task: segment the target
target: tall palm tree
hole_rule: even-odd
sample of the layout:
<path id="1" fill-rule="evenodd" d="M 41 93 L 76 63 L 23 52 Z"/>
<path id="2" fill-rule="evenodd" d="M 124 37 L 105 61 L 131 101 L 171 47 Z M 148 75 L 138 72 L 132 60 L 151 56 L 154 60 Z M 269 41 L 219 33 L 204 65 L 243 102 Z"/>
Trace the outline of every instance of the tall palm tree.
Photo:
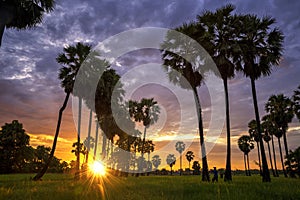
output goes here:
<path id="1" fill-rule="evenodd" d="M 200 100 L 198 93 L 198 87 L 202 85 L 203 78 L 200 72 L 200 66 L 193 65 L 185 60 L 184 58 L 180 57 L 177 53 L 173 53 L 175 48 L 176 52 L 181 51 L 185 51 L 180 53 L 182 55 L 193 55 L 195 50 L 191 49 L 192 52 L 185 52 L 190 49 L 188 44 L 183 43 L 176 37 L 174 38 L 172 33 L 166 35 L 166 41 L 161 46 L 163 50 L 162 52 L 162 56 L 164 67 L 164 69 L 168 75 L 170 82 L 183 88 L 188 89 L 192 88 L 193 93 L 196 105 L 196 111 L 197 113 L 200 144 L 202 157 L 202 163 L 203 167 L 202 170 L 202 181 L 209 181 L 210 179 L 209 175 L 206 151 L 204 139 L 204 130 L 203 125 L 202 112 Z M 194 34 L 196 30 L 194 24 L 189 25 L 185 24 L 180 27 L 176 28 L 175 30 L 184 34 L 190 36 Z M 188 81 L 190 85 L 187 87 L 184 80 Z M 182 45 L 186 47 L 185 49 L 182 49 Z"/>
<path id="2" fill-rule="evenodd" d="M 154 155 L 152 158 L 152 163 L 155 168 L 155 170 L 157 170 L 159 165 L 161 164 L 161 159 L 159 155 Z"/>
<path id="3" fill-rule="evenodd" d="M 186 159 L 188 160 L 189 164 L 189 170 L 190 168 L 190 162 L 194 159 L 195 155 L 194 155 L 193 151 L 188 151 L 186 154 Z"/>
<path id="4" fill-rule="evenodd" d="M 59 78 L 61 81 L 61 86 L 63 87 L 66 94 L 64 102 L 61 108 L 60 107 L 58 118 L 56 130 L 51 151 L 49 157 L 48 161 L 42 169 L 32 180 L 40 180 L 44 174 L 45 174 L 54 155 L 59 134 L 62 117 L 62 115 L 68 103 L 69 97 L 73 90 L 75 79 L 81 65 L 90 52 L 91 46 L 82 44 L 83 43 L 78 43 L 74 46 L 68 46 L 63 49 L 64 52 L 58 55 L 56 59 L 58 63 L 62 65 L 59 74 Z M 78 153 L 77 162 L 77 175 L 79 175 L 79 169 L 80 163 L 79 165 L 80 159 Z M 80 143 L 80 136 L 78 132 L 77 142 Z M 79 144 L 77 147 L 79 148 Z"/>
<path id="5" fill-rule="evenodd" d="M 295 114 L 297 117 L 300 123 L 300 84 L 297 89 L 296 91 L 295 89 L 293 96 L 294 110 Z"/>
<path id="6" fill-rule="evenodd" d="M 169 166 L 170 166 L 171 170 L 171 176 L 172 174 L 172 167 L 175 165 L 176 161 L 176 156 L 175 158 L 174 154 L 169 154 L 167 157 L 166 161 Z"/>
<path id="7" fill-rule="evenodd" d="M 274 150 L 273 133 L 276 131 L 272 122 L 269 115 L 265 115 L 262 119 L 262 132 L 264 133 L 263 138 L 265 142 L 266 142 L 268 146 L 269 158 L 273 175 L 275 177 L 279 176 L 278 175 L 276 160 L 275 149 Z M 274 165 L 275 169 L 274 171 L 273 165 L 270 146 L 269 142 L 272 140 L 273 151 L 274 159 Z"/>
<path id="8" fill-rule="evenodd" d="M 259 166 L 260 171 L 260 175 L 262 175 L 261 164 L 260 154 L 259 141 L 259 136 L 257 130 L 257 124 L 256 120 L 251 120 L 248 124 L 249 131 L 248 129 L 248 131 L 251 138 L 253 138 L 257 145 L 258 154 Z"/>
<path id="9" fill-rule="evenodd" d="M 265 106 L 265 109 L 269 114 L 271 118 L 275 123 L 278 128 L 282 131 L 283 135 L 285 151 L 286 152 L 285 156 L 288 156 L 288 147 L 286 133 L 288 129 L 288 124 L 292 121 L 294 114 L 293 109 L 293 105 L 292 100 L 282 94 L 278 94 L 280 95 L 272 95 L 267 102 Z"/>
<path id="10" fill-rule="evenodd" d="M 143 122 L 144 128 L 144 132 L 142 144 L 141 155 L 143 159 L 144 153 L 144 147 L 146 135 L 146 129 L 157 121 L 159 117 L 160 109 L 156 101 L 155 102 L 153 98 L 148 99 L 144 98 L 139 102 L 131 100 L 129 102 L 129 111 L 130 117 L 134 119 L 137 122 Z"/>
<path id="11" fill-rule="evenodd" d="M 224 179 L 226 181 L 232 181 L 231 166 L 231 160 L 230 121 L 228 85 L 228 79 L 235 77 L 235 66 L 233 61 L 233 55 L 238 53 L 238 50 L 236 40 L 236 36 L 237 32 L 235 26 L 238 21 L 236 17 L 231 15 L 232 11 L 236 8 L 233 5 L 229 4 L 219 9 L 214 12 L 207 11 L 203 14 L 198 16 L 197 27 L 196 40 L 207 50 L 217 66 L 219 71 L 216 75 L 221 77 L 223 81 L 225 95 L 226 115 L 227 144 L 226 168 Z"/>
<path id="12" fill-rule="evenodd" d="M 98 120 L 94 121 L 96 122 L 95 135 L 95 144 L 94 151 L 93 160 L 96 160 L 97 150 L 98 146 L 98 142 L 99 128 L 99 124 Z"/>
<path id="13" fill-rule="evenodd" d="M 178 141 L 175 145 L 176 151 L 178 151 L 180 155 L 180 177 L 182 174 L 182 153 L 185 149 L 185 145 L 182 141 Z"/>
<path id="14" fill-rule="evenodd" d="M 238 40 L 241 52 L 239 53 L 240 57 L 236 63 L 239 69 L 243 72 L 245 76 L 250 78 L 252 91 L 254 109 L 255 113 L 255 119 L 257 123 L 257 127 L 258 131 L 261 154 L 263 174 L 262 178 L 263 182 L 270 182 L 271 180 L 264 148 L 263 143 L 261 131 L 259 112 L 258 108 L 255 81 L 262 76 L 266 76 L 271 74 L 271 66 L 278 65 L 282 54 L 283 36 L 281 32 L 277 27 L 271 30 L 271 26 L 275 23 L 275 19 L 269 17 L 265 17 L 261 19 L 254 15 L 244 15 L 239 17 L 241 22 L 239 32 L 240 30 L 240 35 Z"/>
<path id="15" fill-rule="evenodd" d="M 276 138 L 277 136 L 279 149 L 280 156 L 282 167 L 283 172 L 285 177 L 287 177 L 287 174 L 285 168 L 284 161 L 282 153 L 281 140 L 280 140 L 283 135 L 283 131 L 281 130 L 279 129 L 281 128 L 276 127 L 276 132 L 274 134 Z"/>
<path id="16" fill-rule="evenodd" d="M 25 29 L 33 27 L 42 22 L 43 14 L 51 12 L 54 8 L 55 0 L 2 0 L 0 3 L 0 47 L 1 45 L 2 38 L 5 28 L 10 28 Z"/>
<path id="17" fill-rule="evenodd" d="M 250 176 L 251 175 L 249 165 L 249 155 L 248 155 L 253 148 L 254 150 L 254 145 L 253 141 L 250 136 L 244 135 L 238 139 L 238 146 L 240 150 L 244 153 L 244 160 L 246 176 Z"/>

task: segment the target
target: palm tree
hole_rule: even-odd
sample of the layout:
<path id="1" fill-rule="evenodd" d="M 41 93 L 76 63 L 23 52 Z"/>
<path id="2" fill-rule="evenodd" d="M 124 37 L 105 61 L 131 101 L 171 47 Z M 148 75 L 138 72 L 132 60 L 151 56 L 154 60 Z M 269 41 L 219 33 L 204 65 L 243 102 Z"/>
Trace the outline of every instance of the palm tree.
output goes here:
<path id="1" fill-rule="evenodd" d="M 91 46 L 82 44 L 83 43 L 78 43 L 74 46 L 68 46 L 63 49 L 64 53 L 59 54 L 56 59 L 59 64 L 62 64 L 62 68 L 60 70 L 59 74 L 59 78 L 61 81 L 61 86 L 63 87 L 66 94 L 64 102 L 62 106 L 59 111 L 58 120 L 56 130 L 52 147 L 49 157 L 48 161 L 42 169 L 32 180 L 40 180 L 44 174 L 45 174 L 54 155 L 59 134 L 62 117 L 62 115 L 68 103 L 69 97 L 73 90 L 75 79 L 81 65 L 90 52 Z M 78 153 L 77 162 L 77 174 L 79 178 L 79 173 L 80 159 Z M 78 133 L 77 142 L 80 143 L 80 120 L 78 120 L 78 128 L 79 126 Z M 79 108 L 79 116 L 80 114 L 81 108 Z M 79 149 L 79 144 L 78 147 Z"/>
<path id="2" fill-rule="evenodd" d="M 85 162 L 87 165 L 88 161 L 88 156 L 90 152 L 91 147 L 93 149 L 95 145 L 95 139 L 91 136 L 87 136 L 83 143 L 86 148 L 87 148 L 87 152 Z"/>
<path id="3" fill-rule="evenodd" d="M 276 160 L 275 150 L 274 148 L 273 133 L 276 131 L 272 122 L 269 115 L 265 115 L 262 119 L 262 132 L 264 133 L 263 138 L 265 142 L 266 142 L 268 146 L 269 158 L 273 175 L 275 177 L 279 176 L 278 175 Z M 271 141 L 272 140 L 273 153 L 274 157 L 274 165 L 275 169 L 274 171 L 273 165 L 271 153 L 270 146 L 269 142 Z"/>
<path id="4" fill-rule="evenodd" d="M 259 141 L 259 136 L 257 130 L 257 124 L 256 120 L 251 120 L 248 124 L 249 131 L 248 129 L 248 131 L 251 138 L 253 138 L 257 145 L 258 154 L 259 164 L 260 171 L 260 175 L 262 175 L 261 164 L 260 154 Z"/>
<path id="5" fill-rule="evenodd" d="M 1 45 L 2 38 L 5 28 L 10 28 L 25 29 L 33 27 L 42 22 L 43 14 L 51 12 L 54 8 L 55 0 L 2 0 L 0 3 L 0 47 Z"/>
<path id="6" fill-rule="evenodd" d="M 270 182 L 271 180 L 266 157 L 261 132 L 259 112 L 258 108 L 256 90 L 255 81 L 262 76 L 270 75 L 271 71 L 271 66 L 278 65 L 282 55 L 283 35 L 279 29 L 277 28 L 270 30 L 270 27 L 275 23 L 275 19 L 269 17 L 265 17 L 261 19 L 254 15 L 245 15 L 238 17 L 241 19 L 239 40 L 238 40 L 241 52 L 239 53 L 240 57 L 236 63 L 239 69 L 243 72 L 245 76 L 250 78 L 252 91 L 254 109 L 255 113 L 255 118 L 257 125 L 260 146 L 262 163 L 263 174 L 262 178 L 263 182 Z"/>
<path id="7" fill-rule="evenodd" d="M 190 48 L 189 44 L 182 43 L 182 41 L 176 41 L 179 39 L 176 37 L 174 38 L 171 32 L 166 37 L 166 41 L 161 46 L 163 50 L 162 52 L 162 56 L 164 68 L 171 82 L 185 89 L 189 89 L 192 88 L 195 101 L 198 121 L 198 125 L 202 158 L 202 162 L 203 166 L 202 171 L 202 181 L 209 181 L 210 179 L 209 175 L 206 151 L 204 139 L 204 133 L 202 115 L 202 111 L 199 97 L 197 88 L 202 84 L 203 78 L 200 72 L 200 66 L 193 65 L 189 62 L 177 54 L 193 56 L 193 49 L 191 50 L 192 52 L 186 52 L 186 50 Z M 189 25 L 185 24 L 180 27 L 176 28 L 175 30 L 189 36 L 193 35 L 195 32 L 195 27 L 193 24 Z M 175 48 L 176 52 L 180 51 L 185 51 L 180 53 L 173 53 Z M 185 80 L 188 80 L 189 86 L 185 85 Z M 186 46 L 186 49 L 182 49 L 182 46 Z"/>
<path id="8" fill-rule="evenodd" d="M 278 128 L 282 131 L 283 135 L 285 149 L 286 155 L 284 156 L 288 156 L 288 146 L 287 141 L 286 132 L 288 129 L 288 125 L 292 120 L 294 115 L 293 110 L 293 104 L 291 100 L 287 97 L 282 94 L 278 94 L 280 95 L 272 95 L 269 99 L 265 106 L 266 113 L 267 112 L 268 112 L 271 118 L 275 123 Z"/>
<path id="9" fill-rule="evenodd" d="M 188 160 L 189 164 L 189 170 L 190 168 L 190 162 L 194 159 L 195 155 L 194 155 L 193 151 L 188 151 L 186 154 L 186 159 Z"/>
<path id="10" fill-rule="evenodd" d="M 144 149 L 146 134 L 146 130 L 149 126 L 153 124 L 158 120 L 159 116 L 160 110 L 158 105 L 156 105 L 157 103 L 153 98 L 149 99 L 144 98 L 139 102 L 130 100 L 129 103 L 129 111 L 130 117 L 134 119 L 137 122 L 143 122 L 144 128 L 143 142 L 142 143 L 141 156 L 144 157 Z"/>
<path id="11" fill-rule="evenodd" d="M 294 110 L 295 114 L 297 117 L 300 123 L 300 84 L 297 89 L 297 90 L 294 91 L 293 100 L 294 106 Z"/>
<path id="12" fill-rule="evenodd" d="M 233 57 L 234 54 L 237 54 L 236 34 L 236 30 L 235 25 L 237 21 L 236 17 L 231 15 L 232 11 L 236 8 L 233 5 L 229 4 L 224 7 L 218 9 L 214 12 L 207 11 L 203 14 L 198 16 L 198 21 L 196 25 L 197 27 L 196 40 L 207 50 L 217 66 L 219 71 L 216 75 L 221 77 L 223 81 L 225 95 L 226 115 L 227 144 L 227 148 L 226 167 L 224 181 L 232 181 L 231 166 L 231 158 L 230 125 L 229 100 L 228 89 L 228 79 L 234 78 L 235 72 L 235 67 Z"/>
<path id="13" fill-rule="evenodd" d="M 276 132 L 274 134 L 276 138 L 277 136 L 279 149 L 280 156 L 282 167 L 283 173 L 284 171 L 284 176 L 287 177 L 287 174 L 285 169 L 283 156 L 282 153 L 281 141 L 280 139 L 283 135 L 283 131 L 281 130 L 277 127 L 276 128 Z"/>
<path id="14" fill-rule="evenodd" d="M 182 141 L 178 141 L 175 145 L 176 151 L 178 151 L 180 155 L 180 177 L 182 174 L 182 153 L 185 149 L 185 145 Z"/>
<path id="15" fill-rule="evenodd" d="M 170 166 L 171 170 L 171 176 L 172 174 L 172 167 L 175 165 L 176 161 L 176 156 L 175 158 L 174 154 L 169 154 L 167 157 L 166 161 L 169 166 Z"/>
<path id="16" fill-rule="evenodd" d="M 152 158 L 152 163 L 155 168 L 156 172 L 158 169 L 158 167 L 161 163 L 161 159 L 159 155 L 154 155 Z"/>
<path id="17" fill-rule="evenodd" d="M 94 121 L 96 122 L 95 135 L 95 144 L 94 151 L 93 160 L 96 160 L 97 151 L 98 145 L 98 140 L 99 128 L 99 124 L 98 120 Z"/>
<path id="18" fill-rule="evenodd" d="M 248 155 L 251 150 L 254 149 L 254 145 L 253 141 L 250 136 L 244 135 L 238 139 L 238 146 L 240 150 L 244 153 L 244 160 L 246 176 L 251 176 L 249 165 L 249 155 Z M 247 159 L 247 163 L 246 161 Z"/>

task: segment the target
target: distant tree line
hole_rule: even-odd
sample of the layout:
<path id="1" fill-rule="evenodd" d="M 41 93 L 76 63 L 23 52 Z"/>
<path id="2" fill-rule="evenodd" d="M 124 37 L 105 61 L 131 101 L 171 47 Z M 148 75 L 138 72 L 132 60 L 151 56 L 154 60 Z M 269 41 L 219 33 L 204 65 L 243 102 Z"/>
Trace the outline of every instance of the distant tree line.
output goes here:
<path id="1" fill-rule="evenodd" d="M 29 145 L 30 137 L 23 128 L 23 125 L 16 120 L 14 120 L 10 123 L 6 123 L 1 127 L 0 134 L 0 174 L 15 173 L 35 173 L 39 171 L 47 160 L 51 149 L 50 147 L 45 147 L 44 145 L 38 146 L 35 148 Z M 48 172 L 61 173 L 68 170 L 68 163 L 59 159 L 54 157 L 49 167 Z"/>

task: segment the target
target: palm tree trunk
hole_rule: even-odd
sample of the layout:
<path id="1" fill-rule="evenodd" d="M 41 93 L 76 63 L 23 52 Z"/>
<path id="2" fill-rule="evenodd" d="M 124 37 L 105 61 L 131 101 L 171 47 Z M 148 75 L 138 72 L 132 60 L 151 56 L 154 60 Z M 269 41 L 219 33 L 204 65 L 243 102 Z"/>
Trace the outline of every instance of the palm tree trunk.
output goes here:
<path id="1" fill-rule="evenodd" d="M 144 157 L 144 148 L 146 133 L 146 125 L 144 128 L 144 133 L 142 142 L 141 155 L 143 159 Z"/>
<path id="2" fill-rule="evenodd" d="M 247 177 L 248 175 L 248 171 L 246 161 L 246 154 L 244 154 L 244 159 L 245 171 Z"/>
<path id="3" fill-rule="evenodd" d="M 279 176 L 277 168 L 276 159 L 276 154 L 274 144 L 273 135 L 271 135 L 271 139 L 272 143 L 273 154 L 274 164 L 276 177 L 280 177 Z"/>
<path id="4" fill-rule="evenodd" d="M 171 169 L 171 176 L 172 174 L 172 167 L 170 167 Z"/>
<path id="5" fill-rule="evenodd" d="M 90 141 L 91 133 L 92 119 L 92 113 L 93 113 L 91 109 L 90 111 L 89 119 L 88 132 L 88 137 L 87 152 L 86 159 L 86 163 L 88 163 L 89 154 L 90 150 Z"/>
<path id="6" fill-rule="evenodd" d="M 96 130 L 95 139 L 94 154 L 94 160 L 96 160 L 97 151 L 98 141 L 98 133 L 99 125 L 97 120 L 96 123 Z"/>
<path id="7" fill-rule="evenodd" d="M 269 155 L 269 158 L 272 171 L 274 177 L 276 177 L 275 171 L 274 171 L 272 159 L 270 147 L 269 142 L 267 142 Z"/>
<path id="8" fill-rule="evenodd" d="M 190 160 L 189 162 L 189 171 L 190 169 Z"/>
<path id="9" fill-rule="evenodd" d="M 230 125 L 230 121 L 229 104 L 228 86 L 227 78 L 223 79 L 223 80 L 225 96 L 226 114 L 226 122 L 227 140 L 227 150 L 226 163 L 226 167 L 224 177 L 224 181 L 232 181 L 231 166 L 231 142 Z"/>
<path id="10" fill-rule="evenodd" d="M 249 176 L 251 176 L 250 168 L 249 159 L 249 155 L 247 153 L 247 158 L 248 172 Z"/>
<path id="11" fill-rule="evenodd" d="M 281 144 L 280 137 L 278 137 L 278 146 L 279 144 L 280 155 L 282 167 L 283 172 L 285 177 L 287 177 L 287 174 L 285 170 L 283 158 Z"/>
<path id="12" fill-rule="evenodd" d="M 200 141 L 201 150 L 202 158 L 202 166 L 203 164 L 202 173 L 202 181 L 210 181 L 210 179 L 208 169 L 208 165 L 207 161 L 206 150 L 204 140 L 203 122 L 202 119 L 202 113 L 200 101 L 197 90 L 196 86 L 195 88 L 193 88 L 194 95 L 195 101 L 197 108 L 198 125 L 199 129 Z"/>
<path id="13" fill-rule="evenodd" d="M 78 128 L 77 132 L 78 130 L 77 141 L 78 145 L 77 146 L 77 151 L 80 152 L 80 141 L 81 125 L 81 117 L 82 103 L 82 99 L 83 98 L 79 97 L 78 114 Z M 77 163 L 76 168 L 75 179 L 80 179 L 80 153 L 78 153 L 77 156 Z"/>
<path id="14" fill-rule="evenodd" d="M 259 143 L 257 142 L 258 156 L 259 163 L 260 175 L 262 175 L 261 165 L 260 152 Z"/>
<path id="15" fill-rule="evenodd" d="M 262 181 L 265 182 L 271 182 L 271 180 L 270 175 L 266 158 L 265 151 L 262 139 L 261 129 L 259 113 L 258 108 L 256 92 L 255 82 L 254 78 L 251 78 L 251 85 L 253 98 L 253 102 L 254 106 L 255 114 L 257 125 L 257 129 L 259 138 L 261 154 L 262 162 L 262 169 L 263 167 L 262 174 Z"/>
<path id="16" fill-rule="evenodd" d="M 107 140 L 106 135 L 103 130 L 107 130 L 106 129 L 102 129 L 102 152 L 101 150 L 102 157 L 101 155 L 102 159 L 101 157 L 102 160 L 105 159 L 106 155 L 106 142 Z M 107 125 L 102 125 L 105 126 Z"/>
<path id="17" fill-rule="evenodd" d="M 286 133 L 286 128 L 283 128 L 284 131 L 283 132 L 284 145 L 285 149 L 285 155 L 286 153 L 285 157 L 289 156 L 288 155 L 288 147 Z"/>
<path id="18" fill-rule="evenodd" d="M 58 138 L 60 129 L 61 122 L 62 120 L 62 116 L 65 109 L 67 105 L 69 99 L 70 93 L 67 93 L 63 104 L 59 111 L 58 119 L 57 124 L 56 130 L 55 134 L 51 151 L 49 157 L 48 161 L 46 163 L 42 169 L 33 179 L 34 180 L 40 180 L 46 172 L 51 162 L 53 157 L 54 157 L 54 153 L 55 151 Z"/>
<path id="19" fill-rule="evenodd" d="M 182 153 L 180 153 L 180 177 L 182 174 Z"/>

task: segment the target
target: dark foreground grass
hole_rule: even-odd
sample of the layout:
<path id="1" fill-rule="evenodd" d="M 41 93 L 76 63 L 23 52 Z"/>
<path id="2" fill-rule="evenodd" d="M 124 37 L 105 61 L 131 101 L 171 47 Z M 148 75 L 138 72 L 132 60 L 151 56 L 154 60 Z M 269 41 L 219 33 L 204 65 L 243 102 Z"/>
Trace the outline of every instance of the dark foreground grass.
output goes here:
<path id="1" fill-rule="evenodd" d="M 237 199 L 253 199 L 257 200 L 262 199 L 300 199 L 300 179 L 289 179 L 281 177 L 277 178 L 273 178 L 271 183 L 262 183 L 259 176 L 246 177 L 242 176 L 233 176 L 233 183 L 224 183 L 222 180 L 217 183 L 205 183 L 200 181 L 200 176 L 160 176 L 119 178 L 111 176 L 102 180 L 95 180 L 87 179 L 75 182 L 72 175 L 52 174 L 47 174 L 42 181 L 34 182 L 29 179 L 34 175 L 24 175 L 16 174 L 14 175 L 0 175 L 0 200 L 13 199 L 35 199 L 39 200 L 48 199 L 68 199 L 72 200 L 91 199 L 139 200 L 146 199 L 159 199 L 163 200 L 176 199 Z"/>

